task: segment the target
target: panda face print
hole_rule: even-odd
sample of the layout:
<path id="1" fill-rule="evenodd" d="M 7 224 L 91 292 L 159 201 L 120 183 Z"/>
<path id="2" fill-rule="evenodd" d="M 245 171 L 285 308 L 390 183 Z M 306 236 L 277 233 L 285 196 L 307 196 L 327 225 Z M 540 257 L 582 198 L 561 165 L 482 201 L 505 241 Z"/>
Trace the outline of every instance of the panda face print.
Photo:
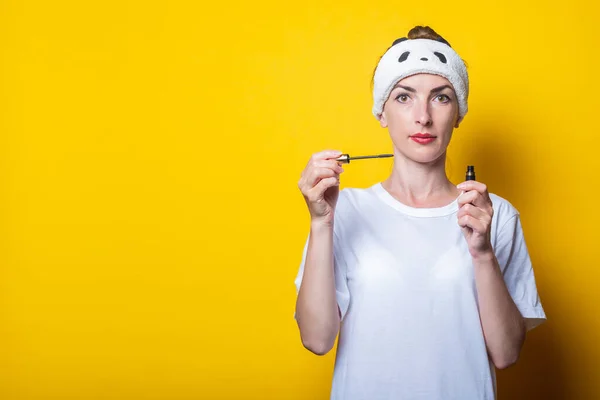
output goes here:
<path id="1" fill-rule="evenodd" d="M 433 52 L 433 54 L 441 63 L 446 64 L 447 60 L 443 53 L 437 52 Z M 398 59 L 398 62 L 401 63 L 407 60 L 409 57 L 411 53 L 410 51 L 406 51 L 402 53 Z M 429 58 L 421 55 L 420 60 L 425 62 L 429 61 Z"/>
<path id="2" fill-rule="evenodd" d="M 430 60 L 438 61 L 444 64 L 447 64 L 447 60 L 446 56 L 442 53 L 435 50 L 432 54 L 419 54 L 414 56 L 418 56 L 421 61 L 426 62 Z M 405 62 L 411 55 L 411 51 L 404 51 L 398 59 L 399 63 Z M 409 40 L 405 37 L 394 40 L 392 46 L 397 44 Z M 438 39 L 438 41 L 450 46 L 448 42 L 443 39 Z"/>

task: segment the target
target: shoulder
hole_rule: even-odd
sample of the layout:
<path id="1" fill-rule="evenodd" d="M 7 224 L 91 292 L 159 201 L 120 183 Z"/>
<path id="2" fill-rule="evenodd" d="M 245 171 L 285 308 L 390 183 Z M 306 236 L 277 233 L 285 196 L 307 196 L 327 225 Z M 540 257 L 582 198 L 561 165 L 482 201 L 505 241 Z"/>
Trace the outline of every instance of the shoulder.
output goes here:
<path id="1" fill-rule="evenodd" d="M 377 184 L 364 188 L 348 187 L 341 189 L 338 201 L 337 207 L 342 212 L 346 212 L 360 208 L 372 203 L 376 200 L 377 196 L 376 190 L 378 185 Z"/>
<path id="2" fill-rule="evenodd" d="M 531 265 L 525 240 L 525 236 L 519 211 L 507 200 L 499 196 L 490 194 L 494 207 L 494 215 L 492 220 L 491 233 L 491 241 L 498 261 L 504 274 L 509 264 L 517 266 L 517 269 Z"/>
<path id="3" fill-rule="evenodd" d="M 492 200 L 494 212 L 492 220 L 492 224 L 491 231 L 493 244 L 506 241 L 512 241 L 520 225 L 520 214 L 517 208 L 508 200 L 498 195 L 490 193 L 490 199 Z"/>
<path id="4" fill-rule="evenodd" d="M 498 195 L 493 193 L 489 193 L 490 198 L 492 202 L 494 211 L 494 218 L 500 223 L 505 222 L 519 215 L 519 212 L 515 206 L 508 200 Z"/>
<path id="5" fill-rule="evenodd" d="M 377 201 L 376 185 L 365 188 L 347 187 L 340 190 L 339 197 L 335 209 L 335 214 L 336 224 L 340 229 L 344 226 L 348 228 L 360 222 L 360 220 L 371 208 L 376 207 Z"/>

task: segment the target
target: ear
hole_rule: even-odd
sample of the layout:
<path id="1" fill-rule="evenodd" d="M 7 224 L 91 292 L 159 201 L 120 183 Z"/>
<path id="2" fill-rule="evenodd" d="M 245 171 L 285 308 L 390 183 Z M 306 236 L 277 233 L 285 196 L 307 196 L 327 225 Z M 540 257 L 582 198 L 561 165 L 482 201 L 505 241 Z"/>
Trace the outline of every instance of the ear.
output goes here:
<path id="1" fill-rule="evenodd" d="M 385 111 L 381 111 L 383 112 L 379 115 L 379 119 L 380 125 L 382 128 L 387 128 L 388 125 L 386 116 L 385 115 Z"/>

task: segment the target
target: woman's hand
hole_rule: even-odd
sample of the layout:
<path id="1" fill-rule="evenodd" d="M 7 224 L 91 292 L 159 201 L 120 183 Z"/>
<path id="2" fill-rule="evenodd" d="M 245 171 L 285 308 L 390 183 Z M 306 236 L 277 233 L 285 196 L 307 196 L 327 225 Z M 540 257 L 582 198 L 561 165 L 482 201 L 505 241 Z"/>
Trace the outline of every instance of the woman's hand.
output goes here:
<path id="1" fill-rule="evenodd" d="M 461 227 L 468 244 L 470 253 L 473 258 L 479 258 L 493 255 L 493 249 L 491 243 L 491 223 L 494 212 L 493 205 L 485 184 L 475 181 L 466 181 L 456 186 L 465 192 L 458 199 L 459 212 L 458 213 L 458 223 Z"/>
<path id="2" fill-rule="evenodd" d="M 340 174 L 343 172 L 343 168 L 335 159 L 342 155 L 342 152 L 333 150 L 328 150 L 313 154 L 302 173 L 298 185 L 306 201 L 313 222 L 324 222 L 329 223 L 333 222 L 334 209 L 339 195 Z"/>

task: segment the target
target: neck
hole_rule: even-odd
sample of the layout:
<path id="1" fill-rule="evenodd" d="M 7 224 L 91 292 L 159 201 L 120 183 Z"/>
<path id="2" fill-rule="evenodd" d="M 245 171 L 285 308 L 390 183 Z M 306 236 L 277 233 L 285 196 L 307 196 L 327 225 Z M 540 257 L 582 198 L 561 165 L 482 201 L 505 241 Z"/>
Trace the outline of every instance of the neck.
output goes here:
<path id="1" fill-rule="evenodd" d="M 419 163 L 408 159 L 397 153 L 394 158 L 394 166 L 391 174 L 386 181 L 382 182 L 383 187 L 393 196 L 403 203 L 415 207 L 437 207 L 446 205 L 455 199 L 461 193 L 448 178 L 445 169 L 446 153 L 431 163 Z"/>

